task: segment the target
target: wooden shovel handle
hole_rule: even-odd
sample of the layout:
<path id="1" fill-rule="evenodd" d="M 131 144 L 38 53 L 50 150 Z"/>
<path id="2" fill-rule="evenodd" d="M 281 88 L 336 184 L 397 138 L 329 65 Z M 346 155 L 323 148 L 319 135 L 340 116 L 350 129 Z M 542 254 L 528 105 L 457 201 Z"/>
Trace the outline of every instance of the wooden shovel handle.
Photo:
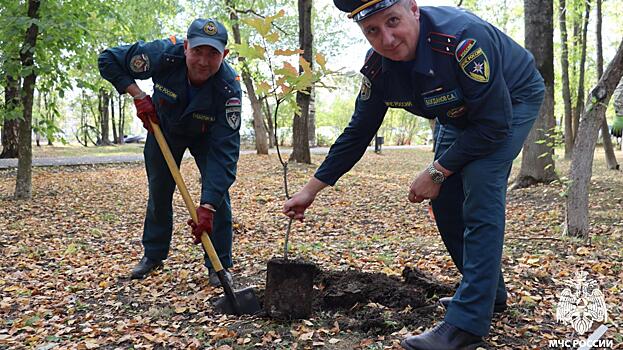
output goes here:
<path id="1" fill-rule="evenodd" d="M 159 125 L 150 121 L 155 137 L 167 164 L 189 212 L 193 221 L 198 225 L 198 219 L 195 206 L 190 195 L 176 163 L 173 157 L 169 147 L 159 126 Z M 209 237 L 206 232 L 203 232 L 201 238 L 202 245 L 208 256 L 213 267 L 216 272 L 223 270 L 221 262 Z"/>

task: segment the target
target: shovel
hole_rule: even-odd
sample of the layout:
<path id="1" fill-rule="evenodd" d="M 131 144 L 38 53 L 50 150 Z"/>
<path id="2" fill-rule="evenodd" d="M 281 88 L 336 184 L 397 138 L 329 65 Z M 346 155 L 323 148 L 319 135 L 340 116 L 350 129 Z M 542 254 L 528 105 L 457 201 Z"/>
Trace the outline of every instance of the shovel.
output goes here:
<path id="1" fill-rule="evenodd" d="M 261 311 L 258 299 L 252 287 L 245 288 L 234 292 L 225 276 L 222 264 L 207 233 L 203 232 L 201 239 L 202 246 L 215 270 L 223 288 L 225 295 L 215 302 L 215 310 L 220 313 L 240 315 L 247 314 L 253 315 Z M 182 196 L 186 206 L 194 222 L 198 224 L 198 219 L 195 206 L 193 202 L 179 170 L 166 141 L 158 124 L 154 123 L 150 121 L 155 137 L 177 186 Z"/>

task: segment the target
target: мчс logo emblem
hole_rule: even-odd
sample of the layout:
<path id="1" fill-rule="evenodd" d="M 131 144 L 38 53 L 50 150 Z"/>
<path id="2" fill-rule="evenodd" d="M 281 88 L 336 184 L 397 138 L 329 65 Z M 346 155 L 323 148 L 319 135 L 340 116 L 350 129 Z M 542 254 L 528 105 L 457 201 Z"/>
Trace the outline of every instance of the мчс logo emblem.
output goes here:
<path id="1" fill-rule="evenodd" d="M 218 28 L 215 22 L 211 21 L 208 21 L 203 28 L 204 32 L 208 35 L 212 36 L 218 33 Z"/>
<path id="2" fill-rule="evenodd" d="M 556 320 L 565 324 L 571 324 L 575 331 L 581 335 L 587 332 L 595 321 L 605 323 L 607 320 L 607 310 L 604 295 L 599 289 L 595 280 L 587 280 L 588 273 L 583 271 L 575 275 L 573 283 L 563 290 L 557 305 L 556 316 Z"/>

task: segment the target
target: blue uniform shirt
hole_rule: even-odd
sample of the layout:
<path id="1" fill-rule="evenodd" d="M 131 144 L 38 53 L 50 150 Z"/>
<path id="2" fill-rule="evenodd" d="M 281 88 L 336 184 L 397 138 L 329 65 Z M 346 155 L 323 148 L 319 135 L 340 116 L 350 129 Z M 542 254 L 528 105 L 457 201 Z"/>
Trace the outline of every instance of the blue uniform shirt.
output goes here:
<path id="1" fill-rule="evenodd" d="M 438 160 L 443 167 L 455 172 L 471 161 L 492 153 L 509 135 L 513 116 L 511 105 L 530 97 L 534 90 L 542 90 L 542 79 L 535 66 L 533 56 L 526 50 L 492 25 L 467 11 L 452 7 L 420 7 L 420 31 L 415 60 L 407 62 L 392 61 L 371 50 L 367 53 L 365 64 L 361 70 L 363 82 L 350 123 L 331 148 L 325 160 L 314 176 L 325 183 L 332 185 L 361 158 L 374 135 L 380 127 L 388 108 L 402 108 L 414 114 L 430 119 L 436 118 L 440 124 L 452 124 L 464 130 L 454 143 Z"/>
<path id="2" fill-rule="evenodd" d="M 209 146 L 206 169 L 209 176 L 202 177 L 202 190 L 201 203 L 219 204 L 235 179 L 237 162 L 239 157 L 240 139 L 239 131 L 241 118 L 241 89 L 237 74 L 227 62 L 223 61 L 219 71 L 201 86 L 190 93 L 183 45 L 183 41 L 172 37 L 168 39 L 152 41 L 147 43 L 140 41 L 134 44 L 107 49 L 100 54 L 98 63 L 101 75 L 107 80 L 111 82 L 119 93 L 124 93 L 128 86 L 135 83 L 135 79 L 145 79 L 152 78 L 154 89 L 152 99 L 157 111 L 161 128 L 171 146 L 188 146 L 194 144 L 200 138 L 207 138 Z"/>

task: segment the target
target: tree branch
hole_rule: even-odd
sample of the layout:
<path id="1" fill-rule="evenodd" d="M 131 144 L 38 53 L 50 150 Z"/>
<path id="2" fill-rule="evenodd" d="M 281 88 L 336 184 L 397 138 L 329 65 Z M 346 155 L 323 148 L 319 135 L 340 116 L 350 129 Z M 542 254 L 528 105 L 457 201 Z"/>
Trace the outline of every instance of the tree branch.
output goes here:
<path id="1" fill-rule="evenodd" d="M 266 16 L 260 14 L 251 9 L 242 10 L 234 8 L 231 8 L 231 10 L 239 14 L 251 14 L 263 19 L 267 18 L 266 17 Z M 280 32 L 285 35 L 290 35 L 289 33 L 277 25 L 273 23 L 270 25 Z"/>

